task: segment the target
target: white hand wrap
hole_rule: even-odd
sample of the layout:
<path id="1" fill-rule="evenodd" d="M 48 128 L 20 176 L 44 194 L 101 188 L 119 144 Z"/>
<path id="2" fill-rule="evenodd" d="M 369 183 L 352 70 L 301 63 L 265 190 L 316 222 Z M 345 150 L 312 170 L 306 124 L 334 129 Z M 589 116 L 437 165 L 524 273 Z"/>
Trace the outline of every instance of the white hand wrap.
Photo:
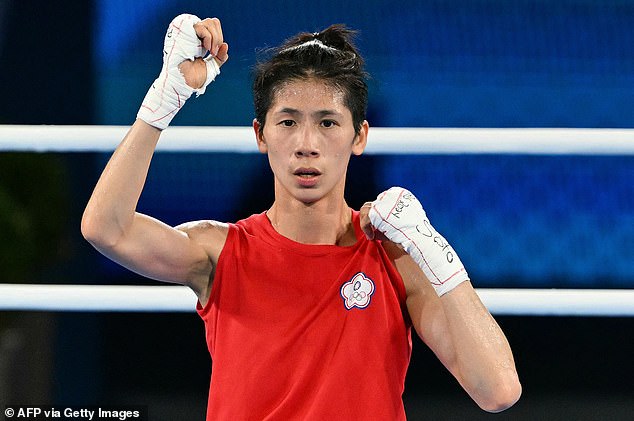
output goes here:
<path id="1" fill-rule="evenodd" d="M 136 117 L 161 130 L 166 128 L 188 98 L 195 92 L 198 96 L 204 93 L 208 84 L 212 82 L 220 72 L 219 66 L 211 55 L 204 59 L 206 66 L 207 75 L 205 84 L 199 89 L 192 88 L 186 84 L 184 77 L 178 67 L 183 61 L 205 56 L 206 52 L 195 32 L 194 25 L 201 21 L 197 16 L 186 14 L 182 14 L 173 19 L 169 26 L 164 40 L 163 59 L 163 65 L 160 75 L 153 83 L 148 91 Z"/>
<path id="2" fill-rule="evenodd" d="M 465 281 L 470 280 L 467 273 L 457 254 L 441 234 L 433 228 L 420 203 L 412 193 L 400 187 L 393 187 L 379 195 L 373 203 L 369 213 L 370 220 L 375 229 L 381 232 L 390 240 L 401 245 L 419 266 L 431 283 L 440 297 Z"/>

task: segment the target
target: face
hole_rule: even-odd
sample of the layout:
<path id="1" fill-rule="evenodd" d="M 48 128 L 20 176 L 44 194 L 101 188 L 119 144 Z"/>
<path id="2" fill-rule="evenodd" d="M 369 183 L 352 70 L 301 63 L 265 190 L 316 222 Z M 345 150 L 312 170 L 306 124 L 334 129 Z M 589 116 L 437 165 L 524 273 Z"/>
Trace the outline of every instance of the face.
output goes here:
<path id="1" fill-rule="evenodd" d="M 289 81 L 275 91 L 272 104 L 266 115 L 266 123 L 260 134 L 260 122 L 253 121 L 260 151 L 267 154 L 275 177 L 276 201 L 287 197 L 306 203 L 313 203 L 325 197 L 343 198 L 346 172 L 351 154 L 359 155 L 363 152 L 367 140 L 368 124 L 364 120 L 359 134 L 355 133 L 350 110 L 344 104 L 344 92 L 315 79 Z"/>

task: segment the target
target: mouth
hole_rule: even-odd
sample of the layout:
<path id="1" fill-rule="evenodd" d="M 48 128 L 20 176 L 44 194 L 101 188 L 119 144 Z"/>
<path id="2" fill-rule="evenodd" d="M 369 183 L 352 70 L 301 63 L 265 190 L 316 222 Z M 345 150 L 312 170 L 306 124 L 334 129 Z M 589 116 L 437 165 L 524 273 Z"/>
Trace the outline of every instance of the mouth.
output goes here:
<path id="1" fill-rule="evenodd" d="M 304 188 L 313 188 L 317 186 L 319 178 L 321 172 L 314 168 L 297 168 L 293 173 L 296 177 L 298 185 Z"/>
<path id="2" fill-rule="evenodd" d="M 302 178 L 306 178 L 307 179 L 319 176 L 322 173 L 318 170 L 313 168 L 300 168 L 296 170 L 295 170 L 293 174 Z"/>

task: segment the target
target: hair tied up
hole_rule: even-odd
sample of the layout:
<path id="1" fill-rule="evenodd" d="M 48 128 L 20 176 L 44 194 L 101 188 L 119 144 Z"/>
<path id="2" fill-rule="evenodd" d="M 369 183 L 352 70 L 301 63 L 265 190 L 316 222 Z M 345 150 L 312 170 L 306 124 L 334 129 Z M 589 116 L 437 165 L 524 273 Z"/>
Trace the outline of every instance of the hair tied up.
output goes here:
<path id="1" fill-rule="evenodd" d="M 292 46 L 284 49 L 279 52 L 281 53 L 285 53 L 305 48 L 312 46 L 316 46 L 329 51 L 334 52 L 339 51 L 335 48 L 325 44 L 320 40 L 316 38 L 313 38 L 302 43 L 298 45 Z"/>

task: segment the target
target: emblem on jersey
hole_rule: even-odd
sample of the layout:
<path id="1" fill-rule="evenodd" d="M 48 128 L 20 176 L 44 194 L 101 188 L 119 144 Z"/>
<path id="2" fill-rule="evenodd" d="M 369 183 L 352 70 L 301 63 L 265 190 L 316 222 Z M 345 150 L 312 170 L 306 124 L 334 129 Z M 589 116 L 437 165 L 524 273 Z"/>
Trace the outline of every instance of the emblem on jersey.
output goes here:
<path id="1" fill-rule="evenodd" d="M 349 310 L 355 307 L 362 309 L 367 307 L 370 303 L 371 297 L 375 289 L 374 282 L 363 273 L 360 272 L 353 276 L 351 280 L 343 284 L 340 291 L 341 296 L 344 301 L 345 308 Z"/>

